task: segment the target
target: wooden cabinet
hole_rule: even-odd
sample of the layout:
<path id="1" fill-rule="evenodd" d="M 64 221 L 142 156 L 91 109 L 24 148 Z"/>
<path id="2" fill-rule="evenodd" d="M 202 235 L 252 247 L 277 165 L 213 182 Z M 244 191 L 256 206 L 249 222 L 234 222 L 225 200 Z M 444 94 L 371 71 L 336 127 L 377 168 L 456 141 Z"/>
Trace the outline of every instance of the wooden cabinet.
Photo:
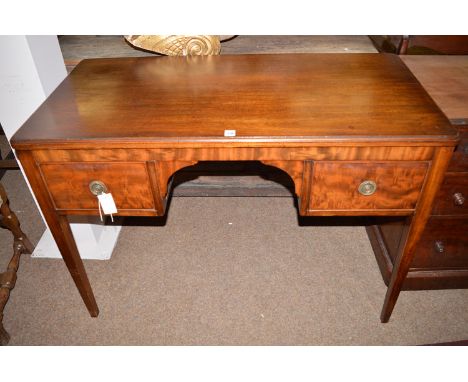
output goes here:
<path id="1" fill-rule="evenodd" d="M 405 57 L 403 59 L 450 119 L 453 125 L 458 128 L 461 139 L 452 157 L 433 205 L 430 218 L 418 244 L 407 276 L 403 286 L 405 290 L 463 288 L 468 288 L 468 87 L 468 56 L 450 57 Z M 407 225 L 405 220 L 393 219 L 389 222 L 381 222 L 367 229 L 384 281 L 388 284 L 399 247 L 403 241 Z"/>

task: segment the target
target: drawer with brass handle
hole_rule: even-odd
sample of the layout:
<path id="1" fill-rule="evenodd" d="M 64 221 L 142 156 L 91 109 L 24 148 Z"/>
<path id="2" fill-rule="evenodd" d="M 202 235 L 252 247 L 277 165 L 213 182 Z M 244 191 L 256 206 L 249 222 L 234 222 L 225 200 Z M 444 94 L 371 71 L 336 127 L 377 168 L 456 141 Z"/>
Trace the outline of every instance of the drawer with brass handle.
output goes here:
<path id="1" fill-rule="evenodd" d="M 44 163 L 40 165 L 41 172 L 57 210 L 77 211 L 98 213 L 97 194 L 110 192 L 120 215 L 129 215 L 131 210 L 133 215 L 139 210 L 138 215 L 156 215 L 154 198 L 146 163 L 142 162 L 125 163 L 105 162 L 69 162 L 65 163 Z"/>
<path id="2" fill-rule="evenodd" d="M 416 247 L 417 256 L 414 257 L 411 268 L 416 269 L 466 269 L 468 266 L 468 218 L 455 218 L 431 217 L 421 238 Z"/>
<path id="3" fill-rule="evenodd" d="M 308 180 L 310 189 L 307 212 L 310 215 L 333 214 L 333 211 L 360 211 L 364 215 L 377 215 L 383 211 L 394 211 L 403 215 L 414 209 L 425 178 L 428 166 L 426 162 L 407 162 L 403 161 L 369 162 L 347 161 L 318 161 L 316 162 L 307 162 L 310 167 L 309 171 L 310 175 Z"/>
<path id="4" fill-rule="evenodd" d="M 447 173 L 434 203 L 433 211 L 433 215 L 468 215 L 468 201 L 466 200 L 468 197 L 468 172 L 458 172 L 454 173 Z"/>

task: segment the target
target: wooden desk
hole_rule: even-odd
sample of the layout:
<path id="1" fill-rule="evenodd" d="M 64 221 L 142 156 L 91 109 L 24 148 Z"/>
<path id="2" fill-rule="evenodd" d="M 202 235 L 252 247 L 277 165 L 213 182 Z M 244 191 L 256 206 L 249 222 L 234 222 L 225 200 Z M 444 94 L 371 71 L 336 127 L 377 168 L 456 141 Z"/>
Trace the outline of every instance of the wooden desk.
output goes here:
<path id="1" fill-rule="evenodd" d="M 391 55 L 363 54 L 296 54 L 292 55 L 257 55 L 104 59 L 83 61 L 13 137 L 12 142 L 67 266 L 91 315 L 98 316 L 98 307 L 69 227 L 67 214 L 98 215 L 97 199 L 90 191 L 90 183 L 96 180 L 104 183 L 115 199 L 120 215 L 153 216 L 164 215 L 170 189 L 170 179 L 177 170 L 201 161 L 257 161 L 280 168 L 293 179 L 301 215 L 318 216 L 407 216 L 411 219 L 406 240 L 402 242 L 381 313 L 382 322 L 388 321 L 399 294 L 417 243 L 428 218 L 431 206 L 458 139 L 457 132 L 398 57 Z M 225 130 L 236 130 L 236 137 L 225 137 Z"/>

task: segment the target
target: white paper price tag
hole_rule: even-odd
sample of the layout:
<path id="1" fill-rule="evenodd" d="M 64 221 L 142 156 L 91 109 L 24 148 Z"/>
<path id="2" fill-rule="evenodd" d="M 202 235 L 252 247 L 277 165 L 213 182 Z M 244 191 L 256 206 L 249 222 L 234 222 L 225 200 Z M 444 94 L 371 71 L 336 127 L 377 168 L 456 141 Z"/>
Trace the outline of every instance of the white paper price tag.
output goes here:
<path id="1" fill-rule="evenodd" d="M 224 136 L 227 137 L 235 137 L 236 135 L 236 130 L 224 130 Z"/>
<path id="2" fill-rule="evenodd" d="M 99 211 L 101 216 L 101 221 L 102 219 L 101 210 L 102 208 L 102 212 L 106 215 L 110 215 L 113 222 L 113 219 L 112 214 L 116 213 L 118 212 L 115 203 L 111 194 L 112 193 L 103 193 L 98 195 L 97 195 L 99 207 Z"/>

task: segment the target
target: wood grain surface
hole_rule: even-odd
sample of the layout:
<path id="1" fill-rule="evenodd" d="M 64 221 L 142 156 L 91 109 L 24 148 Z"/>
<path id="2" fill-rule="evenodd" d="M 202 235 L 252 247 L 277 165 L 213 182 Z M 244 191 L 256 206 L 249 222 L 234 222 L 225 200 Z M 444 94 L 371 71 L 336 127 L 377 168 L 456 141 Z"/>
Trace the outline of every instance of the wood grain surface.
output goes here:
<path id="1" fill-rule="evenodd" d="M 134 145 L 130 144 L 124 149 L 103 147 L 98 150 L 75 149 L 71 150 L 59 149 L 46 150 L 38 149 L 34 151 L 34 158 L 39 162 L 52 162 L 56 161 L 65 162 L 128 161 L 132 162 L 139 161 L 199 161 L 203 160 L 216 161 L 251 161 L 258 160 L 262 161 L 283 160 L 357 160 L 378 161 L 393 160 L 424 161 L 432 159 L 434 148 L 425 146 L 416 147 L 412 146 L 398 146 L 394 147 L 388 146 L 370 146 L 360 145 L 350 146 L 345 141 L 336 146 L 324 147 L 320 145 L 297 145 L 293 147 L 269 147 L 270 143 L 264 147 L 224 147 L 220 145 L 214 147 L 210 144 L 208 148 L 199 147 L 195 148 L 144 148 L 132 149 Z"/>
<path id="2" fill-rule="evenodd" d="M 233 147 L 189 148 L 102 149 L 98 150 L 38 150 L 33 153 L 35 160 L 40 164 L 43 175 L 57 208 L 71 214 L 83 214 L 84 210 L 94 214 L 98 213 L 95 197 L 89 192 L 88 185 L 91 180 L 102 180 L 115 195 L 120 215 L 130 215 L 134 213 L 138 215 L 155 214 L 150 204 L 150 188 L 154 196 L 154 204 L 159 215 L 165 212 L 165 202 L 171 190 L 169 187 L 172 177 L 180 170 L 205 161 L 258 161 L 281 170 L 289 176 L 294 185 L 294 194 L 301 200 L 303 194 L 307 196 L 310 191 L 311 175 L 304 173 L 304 163 L 312 161 L 327 161 L 333 168 L 334 178 L 342 177 L 339 163 L 347 163 L 351 161 L 361 161 L 361 168 L 375 168 L 374 163 L 387 159 L 387 167 L 410 168 L 426 168 L 434 152 L 434 147 L 341 147 L 271 147 Z M 406 214 L 411 213 L 414 203 L 409 207 L 403 203 L 394 203 L 384 211 L 377 211 L 374 205 L 367 205 L 368 211 L 364 212 L 364 206 L 357 206 L 359 199 L 347 201 L 348 207 L 330 207 L 328 214 Z M 412 191 L 405 188 L 411 186 L 403 182 L 408 181 L 407 174 L 393 173 L 394 178 L 403 177 L 397 181 L 403 189 L 387 187 L 388 197 L 398 199 L 406 192 Z M 331 179 L 319 179 L 312 181 L 315 189 L 329 187 Z M 301 214 L 311 214 L 305 210 L 301 209 Z M 393 160 L 392 165 L 388 165 L 388 160 Z M 349 205 L 357 205 L 352 210 Z M 136 192 L 129 196 L 132 189 Z"/>
<path id="3" fill-rule="evenodd" d="M 309 214 L 314 210 L 352 210 L 405 209 L 409 210 L 414 209 L 427 172 L 428 164 L 423 162 L 330 162 L 323 161 L 314 163 L 312 172 L 310 197 L 308 210 Z M 376 191 L 371 195 L 361 195 L 358 190 L 360 184 L 368 179 L 376 183 Z"/>
<path id="4" fill-rule="evenodd" d="M 346 55 L 324 54 L 294 54 L 290 55 L 264 55 L 189 57 L 155 57 L 85 60 L 81 62 L 13 137 L 12 144 L 17 149 L 26 148 L 28 144 L 61 142 L 102 146 L 102 142 L 168 142 L 173 145 L 179 142 L 218 142 L 235 144 L 275 142 L 340 141 L 352 139 L 367 141 L 383 140 L 434 141 L 455 137 L 456 133 L 425 91 L 399 58 L 393 55 L 360 54 Z M 224 130 L 236 130 L 236 137 L 224 138 Z"/>
<path id="5" fill-rule="evenodd" d="M 90 182 L 95 180 L 103 182 L 112 195 L 118 210 L 127 209 L 154 209 L 155 207 L 145 163 L 104 163 L 64 163 L 44 164 L 40 166 L 43 177 L 57 209 L 85 209 L 97 211 L 98 202 L 96 197 L 89 189 Z"/>

